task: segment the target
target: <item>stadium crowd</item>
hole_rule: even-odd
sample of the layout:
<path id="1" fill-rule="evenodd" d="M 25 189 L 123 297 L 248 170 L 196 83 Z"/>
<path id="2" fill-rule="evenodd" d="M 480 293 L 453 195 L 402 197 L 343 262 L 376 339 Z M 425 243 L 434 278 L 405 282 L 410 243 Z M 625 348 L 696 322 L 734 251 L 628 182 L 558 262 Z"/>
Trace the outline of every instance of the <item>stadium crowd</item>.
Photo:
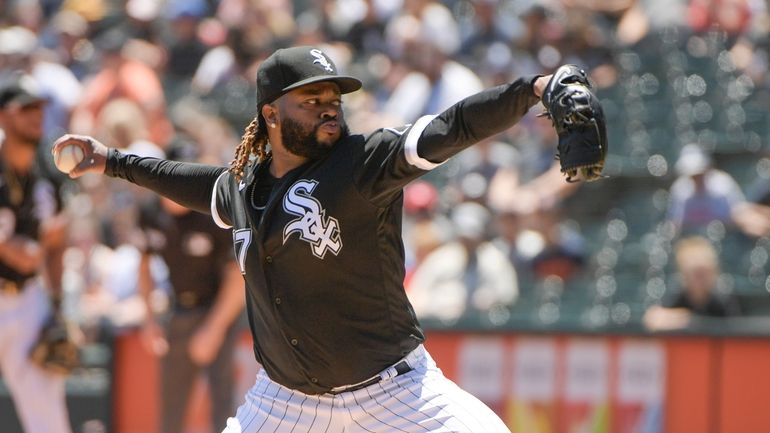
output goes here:
<path id="1" fill-rule="evenodd" d="M 411 123 L 422 115 L 439 112 L 466 96 L 525 74 L 546 73 L 568 62 L 587 69 L 609 118 L 610 153 L 605 172 L 611 179 L 589 184 L 566 184 L 554 159 L 555 133 L 548 120 L 536 118 L 537 108 L 515 127 L 462 153 L 404 190 L 404 238 L 407 260 L 406 288 L 419 317 L 437 327 L 468 320 L 487 325 L 644 326 L 652 330 L 686 327 L 694 315 L 766 314 L 768 310 L 770 243 L 770 12 L 764 0 L 33 0 L 0 0 L 0 82 L 21 71 L 35 79 L 46 98 L 43 139 L 39 147 L 39 162 L 62 196 L 69 229 L 62 284 L 66 316 L 79 323 L 93 342 L 104 329 L 133 330 L 147 322 L 148 307 L 159 315 L 191 299 L 170 299 L 169 267 L 151 247 L 153 235 L 141 223 L 141 210 L 154 201 L 150 193 L 122 182 L 88 175 L 74 182 L 53 168 L 49 145 L 65 131 L 93 135 L 112 147 L 145 156 L 192 156 L 199 162 L 227 165 L 254 110 L 256 68 L 274 49 L 295 45 L 321 45 L 344 73 L 361 78 L 364 88 L 344 98 L 345 115 L 354 133 Z M 151 295 L 139 290 L 141 276 L 151 275 Z"/>
<path id="2" fill-rule="evenodd" d="M 558 1 L 442 0 L 0 0 L 0 76 L 22 70 L 34 77 L 45 92 L 45 139 L 40 145 L 41 159 L 64 195 L 70 225 L 64 279 L 68 313 L 84 325 L 136 326 L 146 314 L 136 286 L 144 239 L 138 223 L 139 206 L 150 198 L 147 193 L 121 183 L 87 176 L 75 183 L 57 173 L 48 159 L 51 141 L 66 131 L 94 135 L 109 145 L 146 156 L 164 156 L 179 148 L 194 147 L 199 162 L 227 164 L 245 126 L 253 116 L 256 67 L 274 49 L 297 44 L 322 45 L 344 72 L 362 78 L 364 89 L 345 98 L 345 113 L 354 133 L 407 124 L 424 114 L 438 112 L 478 90 L 526 74 L 548 72 L 567 62 L 588 69 L 610 119 L 610 153 L 606 173 L 614 179 L 587 185 L 564 183 L 553 160 L 556 137 L 549 122 L 531 115 L 515 128 L 468 150 L 404 191 L 405 239 L 408 272 L 406 286 L 419 316 L 451 324 L 464 317 L 478 317 L 499 326 L 521 317 L 549 324 L 570 317 L 589 326 L 640 324 L 644 309 L 678 293 L 673 258 L 674 243 L 684 235 L 701 234 L 732 260 L 718 277 L 717 290 L 722 295 L 744 291 L 766 293 L 770 221 L 765 194 L 770 178 L 768 113 L 770 16 L 762 0 L 564 0 Z M 151 263 L 158 294 L 169 292 L 165 264 L 158 257 Z M 721 169 L 718 175 L 703 174 L 713 166 Z M 153 304 L 162 311 L 163 295 Z"/>

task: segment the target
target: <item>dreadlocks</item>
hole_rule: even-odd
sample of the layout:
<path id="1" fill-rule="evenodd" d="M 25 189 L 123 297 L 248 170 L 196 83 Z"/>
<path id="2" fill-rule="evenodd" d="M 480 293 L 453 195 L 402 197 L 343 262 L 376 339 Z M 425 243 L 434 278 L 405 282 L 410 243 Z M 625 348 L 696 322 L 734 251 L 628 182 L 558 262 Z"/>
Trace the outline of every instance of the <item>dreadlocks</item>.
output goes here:
<path id="1" fill-rule="evenodd" d="M 259 161 L 265 160 L 271 154 L 266 150 L 268 139 L 264 126 L 257 115 L 246 128 L 241 141 L 235 151 L 235 157 L 230 163 L 229 171 L 239 180 L 243 177 L 245 168 L 249 161 L 250 155 L 256 155 Z"/>

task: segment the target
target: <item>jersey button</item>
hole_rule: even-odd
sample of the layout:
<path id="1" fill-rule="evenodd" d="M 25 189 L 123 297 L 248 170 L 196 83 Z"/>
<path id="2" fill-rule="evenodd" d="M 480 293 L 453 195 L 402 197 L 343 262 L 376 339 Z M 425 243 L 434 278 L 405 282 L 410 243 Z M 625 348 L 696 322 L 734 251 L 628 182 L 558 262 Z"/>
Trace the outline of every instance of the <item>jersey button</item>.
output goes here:
<path id="1" fill-rule="evenodd" d="M 276 303 L 274 304 L 280 305 L 282 301 L 280 297 L 276 297 L 274 301 Z"/>
<path id="2" fill-rule="evenodd" d="M 298 345 L 298 341 L 297 339 L 293 339 L 290 341 L 291 345 L 296 346 Z"/>
<path id="3" fill-rule="evenodd" d="M 311 382 L 314 383 L 318 383 L 318 379 L 314 377 L 312 379 L 311 377 Z"/>
<path id="4" fill-rule="evenodd" d="M 270 256 L 266 256 L 265 260 L 267 264 L 272 264 L 273 260 L 274 259 Z"/>

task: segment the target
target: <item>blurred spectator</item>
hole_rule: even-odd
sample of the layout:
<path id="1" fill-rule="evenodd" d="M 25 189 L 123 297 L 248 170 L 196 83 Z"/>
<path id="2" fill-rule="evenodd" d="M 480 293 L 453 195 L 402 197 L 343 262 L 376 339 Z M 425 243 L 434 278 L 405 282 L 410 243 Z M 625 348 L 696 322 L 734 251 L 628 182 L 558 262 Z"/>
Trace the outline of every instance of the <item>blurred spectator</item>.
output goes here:
<path id="1" fill-rule="evenodd" d="M 383 112 L 398 118 L 407 123 L 413 122 L 423 115 L 440 113 L 462 99 L 478 92 L 484 87 L 480 78 L 470 69 L 451 59 L 459 41 L 457 26 L 446 8 L 437 3 L 421 0 L 412 0 L 417 5 L 414 12 L 426 14 L 418 16 L 406 14 L 394 19 L 390 24 L 387 31 L 390 42 L 405 64 L 413 70 L 398 83 L 383 108 Z"/>
<path id="2" fill-rule="evenodd" d="M 222 0 L 217 2 L 215 16 L 227 29 L 241 33 L 244 48 L 263 50 L 269 51 L 271 48 L 286 45 L 291 39 L 297 35 L 302 24 L 302 16 L 297 16 L 295 21 L 294 2 L 287 0 L 255 0 L 251 1 L 239 0 Z M 321 11 L 314 11 L 317 18 Z M 250 77 L 252 81 L 255 74 Z M 208 0 L 209 4 L 214 0 Z M 314 27 L 312 23 L 308 26 Z"/>
<path id="3" fill-rule="evenodd" d="M 127 55 L 130 47 L 138 47 L 140 56 L 146 45 L 132 45 L 121 29 L 115 28 L 100 36 L 96 43 L 102 54 L 101 70 L 89 79 L 82 98 L 73 113 L 70 130 L 79 133 L 94 134 L 98 126 L 96 121 L 101 111 L 110 100 L 123 97 L 133 101 L 140 107 L 149 129 L 149 137 L 151 141 L 162 147 L 171 139 L 172 127 L 166 116 L 165 98 L 159 77 L 150 66 Z"/>
<path id="4" fill-rule="evenodd" d="M 22 70 L 32 75 L 39 84 L 41 92 L 47 99 L 44 116 L 44 139 L 51 140 L 61 135 L 69 126 L 70 112 L 80 99 L 82 92 L 82 87 L 75 75 L 68 69 L 60 64 L 52 53 L 40 47 L 37 37 L 31 30 L 18 26 L 13 26 L 0 30 L 0 71 L 11 71 Z"/>
<path id="5" fill-rule="evenodd" d="M 405 260 L 406 272 L 404 284 L 407 291 L 411 290 L 411 278 L 415 271 L 430 253 L 449 239 L 453 230 L 450 223 L 443 214 L 439 212 L 439 198 L 438 191 L 435 186 L 424 180 L 417 180 L 404 187 L 404 216 L 402 228 L 405 252 Z"/>
<path id="6" fill-rule="evenodd" d="M 212 164 L 221 164 L 229 162 L 233 149 L 238 143 L 239 139 L 231 124 L 221 117 L 207 111 L 207 107 L 193 98 L 186 98 L 178 102 L 172 109 L 172 115 L 176 128 L 176 133 L 169 147 L 177 146 L 181 142 L 197 143 L 200 149 L 200 162 Z"/>
<path id="7" fill-rule="evenodd" d="M 208 50 L 202 57 L 196 69 L 192 78 L 191 87 L 197 94 L 205 96 L 224 80 L 230 79 L 237 75 L 241 69 L 248 68 L 248 63 L 237 64 L 238 56 L 243 59 L 249 51 L 240 46 L 243 36 L 241 32 L 234 29 L 227 33 L 227 36 L 224 42 Z"/>
<path id="8" fill-rule="evenodd" d="M 93 60 L 94 50 L 93 44 L 87 39 L 88 23 L 81 15 L 69 10 L 61 10 L 51 20 L 51 27 L 43 39 L 46 43 L 46 47 L 52 50 L 61 65 L 68 68 L 78 80 L 82 80 L 89 71 L 90 60 Z"/>
<path id="9" fill-rule="evenodd" d="M 83 193 L 78 199 L 81 203 L 78 217 L 97 225 L 96 234 L 79 225 L 77 235 L 85 244 L 87 256 L 82 266 L 87 278 L 83 282 L 86 295 L 82 306 L 84 318 L 88 323 L 107 323 L 115 327 L 132 327 L 144 319 L 144 307 L 137 290 L 139 271 L 142 255 L 137 245 L 141 244 L 141 233 L 139 229 L 139 205 L 151 195 L 147 191 L 124 182 L 85 177 L 80 182 Z M 145 115 L 136 103 L 126 97 L 108 100 L 96 119 L 96 135 L 124 152 L 151 157 L 164 157 L 164 152 L 148 139 L 149 133 Z M 156 285 L 163 286 L 166 281 L 166 267 L 159 259 L 153 265 L 155 269 Z"/>
<path id="10" fill-rule="evenodd" d="M 731 225 L 733 221 L 733 216 L 739 205 L 745 201 L 744 196 L 738 184 L 729 174 L 713 167 L 711 157 L 701 148 L 695 144 L 689 144 L 683 147 L 675 166 L 676 171 L 679 176 L 671 186 L 667 216 L 682 234 L 703 232 L 712 221 L 719 221 L 726 225 Z"/>
<path id="11" fill-rule="evenodd" d="M 162 149 L 150 140 L 147 121 L 139 106 L 130 99 L 118 98 L 108 102 L 99 113 L 96 124 L 95 136 L 117 148 L 124 149 L 130 153 L 141 153 L 147 156 L 159 156 L 163 154 Z"/>
<path id="12" fill-rule="evenodd" d="M 569 281 L 576 277 L 584 268 L 586 261 L 585 241 L 582 235 L 573 227 L 565 223 L 557 209 L 553 211 L 530 215 L 529 220 L 535 223 L 529 224 L 529 230 L 542 236 L 544 241 L 544 247 L 529 259 L 531 269 L 536 279 L 541 280 L 551 276 L 559 277 L 563 281 Z"/>
<path id="13" fill-rule="evenodd" d="M 526 162 L 521 162 L 517 166 L 498 169 L 490 182 L 488 194 L 488 203 L 491 208 L 500 212 L 511 212 L 524 215 L 542 211 L 549 211 L 561 200 L 575 193 L 580 187 L 579 183 L 566 183 L 558 162 L 552 162 L 550 167 L 533 178 L 525 177 L 532 172 L 532 167 L 525 167 Z"/>
<path id="14" fill-rule="evenodd" d="M 68 10 L 76 13 L 84 18 L 88 21 L 94 23 L 106 18 L 107 14 L 111 12 L 110 7 L 111 6 L 107 0 L 63 0 L 61 7 L 64 10 Z"/>
<path id="15" fill-rule="evenodd" d="M 488 193 L 493 179 L 500 170 L 510 170 L 517 173 L 520 162 L 519 152 L 511 145 L 497 140 L 493 138 L 489 138 L 478 143 L 474 146 L 461 152 L 456 158 L 457 170 L 449 179 L 449 185 L 459 197 L 457 201 L 477 201 L 486 205 Z"/>
<path id="16" fill-rule="evenodd" d="M 690 0 L 687 13 L 688 23 L 695 32 L 703 32 L 715 29 L 719 29 L 726 32 L 730 35 L 736 35 L 741 33 L 746 30 L 751 19 L 751 9 L 749 0 Z"/>
<path id="17" fill-rule="evenodd" d="M 303 43 L 319 44 L 330 51 L 338 65 L 365 78 L 364 89 L 345 100 L 346 116 L 359 132 L 403 124 L 434 113 L 485 86 L 571 62 L 587 67 L 613 126 L 610 133 L 623 149 L 608 159 L 607 174 L 620 180 L 584 186 L 565 183 L 553 159 L 556 137 L 551 124 L 530 117 L 492 141 L 470 149 L 404 192 L 404 244 L 407 256 L 407 282 L 429 253 L 453 236 L 445 211 L 454 204 L 470 199 L 495 210 L 498 246 L 509 252 L 521 282 L 537 275 L 572 275 L 583 266 L 570 253 L 585 258 L 592 252 L 584 244 L 557 238 L 580 239 L 578 227 L 591 234 L 605 214 L 593 199 L 625 197 L 616 204 L 629 226 L 616 247 L 620 268 L 644 238 L 664 210 L 682 233 L 701 232 L 713 221 L 735 225 L 753 237 L 770 237 L 770 202 L 766 180 L 759 180 L 745 202 L 735 179 L 712 167 L 707 152 L 682 151 L 681 163 L 669 166 L 666 136 L 675 131 L 677 137 L 722 150 L 715 137 L 731 137 L 731 171 L 740 183 L 738 162 L 747 161 L 763 177 L 769 165 L 753 153 L 766 142 L 766 114 L 770 108 L 770 24 L 766 0 L 568 0 L 546 1 L 470 0 L 125 0 L 34 0 L 0 2 L 0 77 L 19 68 L 36 77 L 46 98 L 43 137 L 37 164 L 51 172 L 48 140 L 66 129 L 98 134 L 113 144 L 144 155 L 158 155 L 173 142 L 185 140 L 199 143 L 207 163 L 227 163 L 244 128 L 252 119 L 256 66 L 275 48 Z M 139 253 L 133 246 L 139 190 L 83 177 L 79 185 L 94 198 L 76 195 L 71 278 L 105 285 L 121 302 L 89 302 L 94 309 L 122 305 L 121 321 L 140 319 L 134 297 Z M 578 190 L 590 198 L 564 202 L 572 221 L 564 221 L 554 205 Z M 664 180 L 672 171 L 679 175 L 667 195 L 657 183 L 651 191 L 648 181 Z M 571 265 L 563 267 L 546 253 L 551 241 Z M 660 171 L 651 179 L 646 163 L 657 159 Z M 544 226 L 554 225 L 559 236 L 547 236 Z M 725 260 L 724 269 L 739 265 Z M 654 209 L 639 202 L 651 199 Z"/>
<path id="18" fill-rule="evenodd" d="M 351 44 L 355 52 L 362 54 L 384 52 L 387 48 L 385 34 L 385 28 L 387 15 L 388 11 L 378 6 L 376 0 L 364 0 L 365 11 L 362 15 L 351 27 L 347 34 L 346 40 Z"/>
<path id="19" fill-rule="evenodd" d="M 232 257 L 232 242 L 230 233 L 218 228 L 208 216 L 188 209 L 166 198 L 154 197 L 143 204 L 140 222 L 145 235 L 142 259 L 139 269 L 139 291 L 149 312 L 142 328 L 142 342 L 149 352 L 162 358 L 161 431 L 165 433 L 182 433 L 186 411 L 195 382 L 201 371 L 205 371 L 209 378 L 212 406 L 212 420 L 228 419 L 234 408 L 234 386 L 233 353 L 236 340 L 235 320 L 244 307 L 243 282 L 239 269 Z M 152 293 L 155 289 L 150 264 L 154 254 L 162 257 L 168 268 L 169 277 L 174 295 L 168 323 L 163 327 L 153 313 Z M 198 161 L 199 151 L 189 146 L 170 149 L 168 159 L 192 162 Z"/>
<path id="20" fill-rule="evenodd" d="M 470 18 L 468 23 L 463 26 L 464 32 L 458 54 L 463 63 L 482 75 L 493 77 L 492 82 L 503 81 L 514 69 L 514 63 L 522 59 L 515 56 L 511 45 L 514 35 L 522 31 L 522 27 L 504 3 L 497 0 L 475 0 L 471 2 L 472 11 L 468 14 Z"/>
<path id="21" fill-rule="evenodd" d="M 194 75 L 191 85 L 193 92 L 202 98 L 209 110 L 226 120 L 235 131 L 242 131 L 249 123 L 253 117 L 253 111 L 247 102 L 251 97 L 256 97 L 256 84 L 254 78 L 256 74 L 256 69 L 263 54 L 261 44 L 267 42 L 251 40 L 248 30 L 237 29 L 230 29 L 224 44 L 214 47 L 205 53 Z M 243 96 L 249 94 L 249 99 Z"/>
<path id="22" fill-rule="evenodd" d="M 84 278 L 82 282 L 83 295 L 78 306 L 80 319 L 89 330 L 89 334 L 99 335 L 103 327 L 112 330 L 136 329 L 146 317 L 145 305 L 137 289 L 141 254 L 136 246 L 125 243 L 120 245 L 104 244 L 112 240 L 95 229 L 96 233 L 90 231 L 93 227 L 100 228 L 95 220 L 84 220 L 95 226 L 89 227 L 76 221 L 76 240 L 82 243 L 78 252 L 72 251 L 74 256 L 80 252 L 88 253 L 84 261 L 74 260 L 71 271 L 81 270 Z M 156 287 L 164 287 L 167 283 L 167 270 L 163 262 L 155 259 L 152 264 Z M 159 310 L 166 301 L 164 297 L 158 297 Z"/>
<path id="23" fill-rule="evenodd" d="M 562 60 L 563 54 L 559 48 L 560 41 L 565 40 L 565 19 L 566 15 L 562 2 L 523 2 L 524 6 L 520 12 L 520 16 L 524 29 L 521 35 L 515 38 L 515 46 L 530 59 L 525 59 L 525 65 L 533 69 L 525 69 L 520 73 L 532 73 L 539 68 L 543 67 L 552 69 L 558 66 Z M 517 70 L 523 70 L 517 64 Z"/>
<path id="24" fill-rule="evenodd" d="M 142 156 L 161 157 L 165 154 L 158 146 L 148 140 L 149 133 L 144 115 L 136 104 L 128 99 L 121 98 L 109 101 L 101 111 L 97 120 L 97 136 L 116 147 L 122 149 L 127 153 L 136 154 Z M 134 245 L 137 234 L 138 210 L 137 205 L 151 194 L 132 185 L 127 185 L 121 182 L 109 181 L 93 185 L 102 192 L 90 191 L 99 195 L 106 195 L 104 201 L 97 201 L 96 210 L 102 215 L 107 244 L 116 247 L 126 244 Z"/>
<path id="25" fill-rule="evenodd" d="M 550 167 L 543 172 L 533 172 L 531 165 L 524 162 L 512 167 L 499 168 L 491 180 L 488 195 L 488 204 L 495 211 L 498 236 L 494 240 L 495 245 L 506 254 L 509 260 L 516 268 L 519 279 L 519 287 L 523 290 L 537 280 L 543 279 L 549 276 L 556 276 L 567 282 L 580 274 L 584 269 L 587 254 L 585 242 L 579 231 L 571 224 L 565 224 L 556 205 L 564 199 L 578 190 L 579 184 L 565 182 L 558 163 L 550 161 Z M 536 177 L 527 179 L 526 175 L 536 173 Z"/>
<path id="26" fill-rule="evenodd" d="M 501 251 L 487 240 L 491 216 L 488 210 L 478 203 L 466 202 L 455 207 L 450 216 L 457 239 L 438 248 L 428 255 L 415 272 L 411 284 L 409 296 L 418 318 L 436 318 L 446 321 L 453 321 L 470 311 L 483 312 L 497 306 L 511 306 L 518 297 L 516 270 Z"/>
<path id="27" fill-rule="evenodd" d="M 124 19 L 119 22 L 117 26 L 113 26 L 111 30 L 117 30 L 125 34 L 128 39 L 141 40 L 150 43 L 155 43 L 160 41 L 160 34 L 166 27 L 159 27 L 155 25 L 156 20 L 160 17 L 165 2 L 161 2 L 154 0 L 126 0 L 123 5 L 115 5 L 118 6 L 124 6 Z"/>
<path id="28" fill-rule="evenodd" d="M 195 72 L 206 50 L 204 44 L 199 40 L 197 31 L 200 21 L 206 14 L 206 3 L 202 0 L 173 0 L 166 5 L 167 16 L 171 23 L 171 40 L 167 41 L 168 58 L 166 72 L 167 77 L 171 80 L 189 80 Z"/>
<path id="29" fill-rule="evenodd" d="M 555 168 L 558 174 L 560 168 L 558 163 L 555 159 L 555 146 L 558 142 L 558 137 L 552 125 L 548 122 L 526 121 L 503 133 L 504 141 L 513 143 L 519 154 L 519 160 L 517 166 L 517 175 L 522 184 L 527 183 Z M 553 183 L 554 186 L 559 185 L 566 188 L 564 181 Z"/>
<path id="30" fill-rule="evenodd" d="M 743 232 L 751 236 L 757 237 L 770 236 L 770 179 L 766 178 L 760 178 L 748 188 L 748 200 L 737 208 L 734 214 L 734 219 L 736 223 Z"/>
<path id="31" fill-rule="evenodd" d="M 717 284 L 720 273 L 719 259 L 716 251 L 711 243 L 707 239 L 697 236 L 680 240 L 675 246 L 675 259 L 681 282 L 681 290 L 674 294 L 659 306 L 652 306 L 645 313 L 643 320 L 646 327 L 651 330 L 675 329 L 687 326 L 692 315 L 718 317 L 726 317 L 739 314 L 739 308 L 737 302 L 731 297 L 717 293 Z"/>
<path id="32" fill-rule="evenodd" d="M 510 208 L 499 211 L 496 221 L 499 235 L 494 241 L 498 248 L 506 253 L 509 260 L 516 268 L 522 290 L 531 283 L 555 276 L 565 283 L 578 276 L 585 269 L 587 252 L 585 241 L 580 233 L 572 226 L 564 223 L 557 209 L 543 209 L 523 214 L 514 211 Z"/>
<path id="33" fill-rule="evenodd" d="M 402 16 L 410 16 L 419 20 L 420 24 L 419 30 L 427 41 L 431 42 L 443 53 L 450 55 L 455 54 L 460 45 L 460 36 L 458 24 L 454 16 L 445 3 L 438 0 L 403 0 Z"/>
<path id="34" fill-rule="evenodd" d="M 562 2 L 565 6 L 565 18 L 564 29 L 565 33 L 556 45 L 561 54 L 563 63 L 577 64 L 589 70 L 598 72 L 601 67 L 614 66 L 616 63 L 612 53 L 612 46 L 618 37 L 618 23 L 637 1 L 633 0 L 615 0 L 607 2 L 601 1 L 566 0 Z"/>

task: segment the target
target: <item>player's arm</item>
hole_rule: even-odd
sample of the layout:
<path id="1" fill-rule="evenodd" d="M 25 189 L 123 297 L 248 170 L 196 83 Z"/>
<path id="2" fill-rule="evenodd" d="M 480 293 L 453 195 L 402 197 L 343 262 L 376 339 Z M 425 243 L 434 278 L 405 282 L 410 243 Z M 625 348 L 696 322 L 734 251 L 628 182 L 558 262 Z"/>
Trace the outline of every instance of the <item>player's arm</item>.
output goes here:
<path id="1" fill-rule="evenodd" d="M 64 254 L 67 248 L 68 232 L 71 220 L 69 213 L 65 211 L 63 199 L 59 185 L 52 178 L 47 167 L 51 161 L 45 160 L 38 163 L 43 169 L 47 177 L 39 180 L 40 187 L 36 196 L 36 214 L 40 221 L 38 229 L 39 234 L 38 238 L 43 250 L 44 264 L 44 276 L 55 313 L 60 311 L 63 294 L 62 280 L 64 272 Z"/>
<path id="2" fill-rule="evenodd" d="M 39 243 L 28 237 L 20 235 L 14 235 L 5 241 L 0 243 L 0 261 L 17 272 L 24 275 L 31 275 L 37 272 L 43 263 L 44 257 L 44 251 Z"/>
<path id="3" fill-rule="evenodd" d="M 643 314 L 642 322 L 647 329 L 651 331 L 659 331 L 677 329 L 685 328 L 690 322 L 692 315 L 690 311 L 684 308 L 670 308 L 656 305 L 651 307 Z"/>
<path id="4" fill-rule="evenodd" d="M 745 202 L 735 206 L 731 215 L 734 222 L 743 232 L 751 236 L 756 237 L 766 236 L 770 231 L 770 207 L 755 203 Z"/>
<path id="5" fill-rule="evenodd" d="M 143 252 L 140 258 L 139 268 L 138 266 L 137 286 L 138 292 L 147 312 L 147 320 L 154 320 L 151 297 L 154 286 L 151 269 L 151 263 L 152 255 L 147 252 Z"/>
<path id="6" fill-rule="evenodd" d="M 197 329 L 190 343 L 189 350 L 191 358 L 199 365 L 207 365 L 214 360 L 224 340 L 228 330 L 245 306 L 244 285 L 240 270 L 233 260 L 225 266 L 220 289 L 214 303 L 202 324 Z"/>
<path id="7" fill-rule="evenodd" d="M 138 272 L 138 291 L 146 310 L 146 316 L 140 331 L 140 340 L 147 351 L 152 354 L 158 356 L 164 356 L 168 350 L 168 345 L 163 328 L 155 317 L 152 300 L 152 293 L 154 289 L 154 282 L 151 270 L 151 264 L 152 254 L 148 252 L 144 252 L 141 257 Z"/>
<path id="8" fill-rule="evenodd" d="M 233 323 L 245 306 L 244 285 L 243 277 L 237 264 L 233 260 L 225 266 L 221 286 L 214 304 L 202 325 L 224 332 Z"/>
<path id="9" fill-rule="evenodd" d="M 388 205 L 400 192 L 402 187 L 412 180 L 435 168 L 453 155 L 475 143 L 509 128 L 522 118 L 537 101 L 550 77 L 533 77 L 519 79 L 509 84 L 488 89 L 464 99 L 437 116 L 424 116 L 412 125 L 400 130 L 388 128 L 377 131 L 366 139 L 365 145 L 354 149 L 351 159 L 354 165 L 352 181 L 363 195 L 379 206 Z"/>
<path id="10" fill-rule="evenodd" d="M 41 229 L 41 244 L 44 254 L 44 264 L 46 279 L 53 305 L 56 311 L 60 309 L 63 296 L 62 279 L 64 271 L 64 255 L 67 245 L 67 229 L 69 225 L 69 219 L 65 213 L 61 212 L 42 222 Z"/>
<path id="11" fill-rule="evenodd" d="M 212 192 L 216 181 L 226 168 L 193 163 L 181 162 L 131 155 L 125 155 L 114 149 L 110 149 L 108 154 L 104 173 L 109 176 L 123 179 L 151 190 L 186 207 L 206 214 L 210 213 Z"/>
<path id="12" fill-rule="evenodd" d="M 73 179 L 87 173 L 103 173 L 109 176 L 124 179 L 151 190 L 188 208 L 207 214 L 211 212 L 212 194 L 218 179 L 227 168 L 193 163 L 179 162 L 133 155 L 125 155 L 114 149 L 110 149 L 92 137 L 69 134 L 58 139 L 53 146 L 52 151 L 55 155 L 68 145 L 77 145 L 83 150 L 84 158 L 69 174 Z"/>
<path id="13" fill-rule="evenodd" d="M 445 161 L 462 150 L 484 139 L 495 135 L 513 126 L 538 102 L 551 76 L 531 76 L 519 78 L 511 83 L 488 89 L 464 99 L 437 116 L 425 116 L 418 120 L 408 133 L 405 144 L 406 159 L 413 165 L 422 166 L 427 169 Z"/>
<path id="14" fill-rule="evenodd" d="M 152 270 L 152 260 L 162 255 L 165 244 L 158 241 L 153 232 L 163 232 L 163 225 L 159 222 L 158 211 L 155 201 L 149 201 L 141 204 L 138 216 L 138 225 L 135 235 L 131 237 L 134 245 L 141 253 L 137 279 L 137 287 L 139 296 L 145 308 L 145 317 L 139 332 L 140 340 L 147 352 L 157 356 L 164 356 L 168 351 L 168 343 L 164 328 L 156 316 L 156 310 L 153 299 L 153 294 L 156 288 Z"/>

